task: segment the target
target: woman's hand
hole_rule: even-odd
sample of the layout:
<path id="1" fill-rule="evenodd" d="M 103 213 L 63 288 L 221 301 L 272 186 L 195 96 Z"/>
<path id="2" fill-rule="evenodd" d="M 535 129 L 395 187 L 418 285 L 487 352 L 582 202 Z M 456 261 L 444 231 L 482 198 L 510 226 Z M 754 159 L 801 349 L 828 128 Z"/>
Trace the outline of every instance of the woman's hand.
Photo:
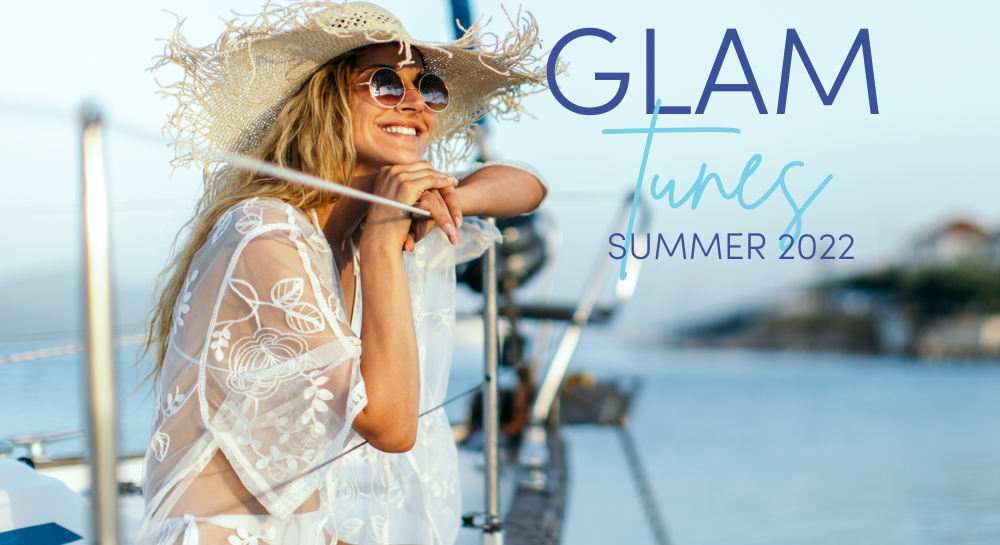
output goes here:
<path id="1" fill-rule="evenodd" d="M 455 187 L 427 190 L 420 197 L 419 207 L 432 213 L 430 217 L 414 215 L 411 224 L 404 246 L 404 250 L 412 252 L 415 248 L 415 244 L 430 232 L 437 224 L 446 234 L 450 242 L 454 245 L 460 241 L 457 229 L 463 224 L 462 214 Z"/>
<path id="2" fill-rule="evenodd" d="M 383 167 L 377 177 L 373 193 L 403 204 L 414 205 L 430 190 L 450 189 L 452 193 L 458 182 L 454 177 L 434 170 L 429 162 L 422 161 L 416 163 Z M 373 243 L 398 250 L 406 245 L 411 225 L 411 214 L 394 207 L 372 203 L 369 209 L 362 241 L 366 246 Z M 426 197 L 423 207 L 432 211 L 432 216 L 439 224 L 450 225 L 457 238 L 457 230 L 446 214 L 441 214 L 440 205 L 433 197 Z"/>

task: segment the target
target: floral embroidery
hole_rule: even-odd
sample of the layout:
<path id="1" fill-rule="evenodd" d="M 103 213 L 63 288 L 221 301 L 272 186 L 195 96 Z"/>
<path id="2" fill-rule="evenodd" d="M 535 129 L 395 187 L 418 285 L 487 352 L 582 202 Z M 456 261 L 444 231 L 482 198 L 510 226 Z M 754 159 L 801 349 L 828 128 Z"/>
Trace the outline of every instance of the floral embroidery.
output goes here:
<path id="1" fill-rule="evenodd" d="M 175 413 L 179 410 L 187 396 L 180 393 L 180 388 L 178 385 L 175 389 L 175 393 L 167 393 L 166 405 L 163 411 L 165 416 L 169 416 Z"/>
<path id="2" fill-rule="evenodd" d="M 351 542 L 357 541 L 355 538 L 360 537 L 360 534 L 363 529 L 363 521 L 359 519 L 355 518 L 343 522 L 339 527 L 339 538 L 342 540 L 347 540 Z"/>
<path id="3" fill-rule="evenodd" d="M 285 311 L 286 322 L 291 328 L 300 333 L 307 334 L 317 333 L 325 328 L 325 321 L 319 309 L 313 304 L 300 302 L 303 292 L 304 281 L 300 278 L 290 278 L 276 283 L 271 292 L 271 297 L 273 304 Z"/>
<path id="4" fill-rule="evenodd" d="M 263 221 L 262 216 L 263 214 L 262 209 L 253 203 L 258 199 L 251 199 L 244 204 L 242 208 L 243 216 L 236 224 L 236 229 L 240 234 L 245 234 L 262 225 Z"/>
<path id="5" fill-rule="evenodd" d="M 150 447 L 157 461 L 162 462 L 165 458 L 169 449 L 170 437 L 167 433 L 158 432 L 153 435 Z"/>
<path id="6" fill-rule="evenodd" d="M 304 366 L 305 361 L 295 365 L 287 361 L 304 354 L 307 346 L 304 340 L 297 335 L 285 334 L 273 328 L 261 328 L 255 332 L 254 337 L 244 337 L 235 343 L 230 353 L 230 372 L 225 383 L 234 391 L 243 394 L 253 399 L 264 399 L 276 392 L 282 380 L 298 374 Z"/>
<path id="7" fill-rule="evenodd" d="M 228 227 L 231 222 L 234 213 L 230 210 L 223 214 L 217 222 L 212 234 L 211 240 L 211 244 L 215 244 Z"/>
<path id="8" fill-rule="evenodd" d="M 327 304 L 333 313 L 335 318 L 339 321 L 346 323 L 347 322 L 346 315 L 342 307 L 339 303 L 336 295 L 331 293 L 328 299 Z"/>
<path id="9" fill-rule="evenodd" d="M 322 236 L 318 233 L 312 232 L 305 239 L 312 249 L 323 254 L 328 254 L 332 253 L 329 247 L 329 244 L 325 237 Z"/>
<path id="10" fill-rule="evenodd" d="M 435 470 L 432 474 L 424 476 L 422 480 L 428 487 L 434 497 L 443 497 L 449 493 L 448 486 L 442 477 L 439 471 Z"/>
<path id="11" fill-rule="evenodd" d="M 366 531 L 369 537 L 379 545 L 384 545 L 388 543 L 388 522 L 385 516 L 373 516 L 368 521 L 366 527 Z"/>
<path id="12" fill-rule="evenodd" d="M 176 303 L 173 322 L 172 334 L 176 334 L 179 327 L 184 325 L 183 315 L 190 311 L 189 301 L 191 300 L 192 294 L 189 290 L 191 283 L 195 281 L 198 275 L 199 270 L 194 270 L 186 280 L 182 287 L 181 294 Z"/>
<path id="13" fill-rule="evenodd" d="M 210 349 L 215 350 L 214 355 L 217 361 L 222 361 L 224 357 L 222 349 L 229 346 L 229 340 L 231 337 L 231 333 L 229 329 L 229 325 L 227 325 L 221 330 L 213 332 L 212 337 L 214 340 L 210 345 Z"/>
<path id="14" fill-rule="evenodd" d="M 303 412 L 300 420 L 303 425 L 309 425 L 311 434 L 316 437 L 324 434 L 326 430 L 325 425 L 316 418 L 316 413 L 324 413 L 328 411 L 330 407 L 324 402 L 334 400 L 334 394 L 328 390 L 319 387 L 329 382 L 329 378 L 324 376 L 319 376 L 321 372 L 317 370 L 310 373 L 309 377 L 311 385 L 304 390 L 303 395 L 304 399 L 311 402 L 309 408 Z"/>

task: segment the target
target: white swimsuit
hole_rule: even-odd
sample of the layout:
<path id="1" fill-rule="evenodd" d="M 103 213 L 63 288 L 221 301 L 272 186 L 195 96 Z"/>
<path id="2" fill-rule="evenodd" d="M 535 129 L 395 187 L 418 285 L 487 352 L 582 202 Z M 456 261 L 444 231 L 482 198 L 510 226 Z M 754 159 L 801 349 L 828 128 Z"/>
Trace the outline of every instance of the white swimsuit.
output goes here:
<path id="1" fill-rule="evenodd" d="M 175 543 L 183 530 L 183 539 L 180 545 L 201 545 L 197 522 L 203 522 L 235 530 L 228 540 L 230 544 L 254 545 L 259 537 L 266 539 L 271 543 L 326 545 L 328 541 L 324 535 L 324 525 L 329 517 L 320 510 L 307 513 L 293 514 L 288 521 L 281 521 L 272 515 L 241 514 L 237 515 L 226 514 L 207 517 L 196 517 L 189 515 L 168 519 L 167 524 L 172 526 L 177 525 L 177 531 L 165 543 Z"/>

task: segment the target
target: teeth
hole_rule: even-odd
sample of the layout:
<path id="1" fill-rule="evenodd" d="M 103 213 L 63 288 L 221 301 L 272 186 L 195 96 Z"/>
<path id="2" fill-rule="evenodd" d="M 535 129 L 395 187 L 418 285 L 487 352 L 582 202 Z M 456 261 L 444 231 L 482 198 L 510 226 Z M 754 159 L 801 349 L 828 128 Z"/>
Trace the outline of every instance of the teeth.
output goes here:
<path id="1" fill-rule="evenodd" d="M 391 126 L 381 128 L 386 132 L 404 134 L 409 135 L 416 136 L 416 131 L 413 127 Z"/>

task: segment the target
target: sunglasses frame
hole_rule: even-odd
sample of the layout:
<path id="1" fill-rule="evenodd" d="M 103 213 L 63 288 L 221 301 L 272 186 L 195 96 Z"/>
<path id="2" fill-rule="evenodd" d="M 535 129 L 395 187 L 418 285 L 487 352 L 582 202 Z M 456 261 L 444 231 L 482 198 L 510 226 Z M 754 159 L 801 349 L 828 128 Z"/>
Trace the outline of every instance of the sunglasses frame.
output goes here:
<path id="1" fill-rule="evenodd" d="M 445 80 L 436 74 L 426 73 L 422 74 L 418 80 L 416 87 L 407 87 L 404 79 L 397 71 L 391 68 L 383 66 L 374 71 L 367 82 L 356 83 L 355 86 L 368 85 L 369 92 L 376 104 L 386 109 L 392 109 L 400 105 L 405 99 L 405 90 L 417 90 L 428 109 L 433 112 L 440 113 L 446 110 L 450 104 L 450 90 Z M 379 101 L 379 98 L 375 96 L 375 91 L 372 86 L 376 74 L 383 70 L 388 70 L 395 74 L 403 86 L 403 93 L 400 98 L 399 102 L 391 106 L 387 106 Z M 448 103 L 440 110 L 434 110 L 424 98 L 419 88 L 423 80 L 426 76 L 434 76 L 438 78 L 444 86 L 447 93 Z"/>

